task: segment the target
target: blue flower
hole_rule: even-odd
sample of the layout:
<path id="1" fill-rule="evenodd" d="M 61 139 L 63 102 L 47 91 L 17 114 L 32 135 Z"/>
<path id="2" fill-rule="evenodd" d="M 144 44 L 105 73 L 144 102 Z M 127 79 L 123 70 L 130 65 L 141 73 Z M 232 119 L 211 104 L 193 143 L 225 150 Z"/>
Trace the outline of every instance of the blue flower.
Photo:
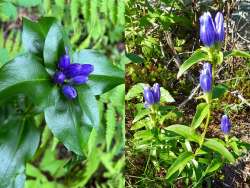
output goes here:
<path id="1" fill-rule="evenodd" d="M 145 107 L 147 107 L 154 104 L 159 102 L 160 100 L 161 93 L 160 92 L 160 87 L 158 83 L 156 83 L 152 86 L 154 87 L 147 87 L 149 86 L 144 87 L 144 95 L 145 103 Z"/>
<path id="2" fill-rule="evenodd" d="M 93 65 L 89 64 L 85 64 L 73 63 L 75 64 L 70 64 L 64 71 L 65 74 L 67 78 L 73 78 L 73 77 L 82 75 L 83 76 L 89 76 L 89 75 L 94 69 Z"/>
<path id="3" fill-rule="evenodd" d="M 152 91 L 150 87 L 145 87 L 144 90 L 144 96 L 145 102 L 149 105 L 155 104 L 154 103 L 154 96 Z"/>
<path id="4" fill-rule="evenodd" d="M 69 85 L 65 85 L 62 87 L 62 91 L 64 95 L 67 99 L 71 100 L 77 97 L 77 92 L 75 88 Z"/>
<path id="5" fill-rule="evenodd" d="M 200 75 L 200 85 L 204 93 L 210 92 L 212 88 L 212 65 L 208 63 L 205 63 L 203 66 L 203 68 Z"/>
<path id="6" fill-rule="evenodd" d="M 71 83 L 76 85 L 80 85 L 86 83 L 88 81 L 88 77 L 83 75 L 79 75 L 81 76 L 76 76 L 72 78 L 71 79 Z"/>
<path id="7" fill-rule="evenodd" d="M 232 124 L 231 126 L 231 123 L 229 117 L 227 115 L 223 115 L 221 119 L 221 129 L 224 134 L 228 134 L 230 132 Z"/>
<path id="8" fill-rule="evenodd" d="M 66 54 L 66 55 L 61 56 L 58 64 L 58 68 L 61 70 L 65 70 L 70 64 L 70 56 Z"/>
<path id="9" fill-rule="evenodd" d="M 221 12 L 217 12 L 216 17 L 215 15 L 215 20 L 216 36 L 216 41 L 221 42 L 223 41 L 225 36 L 223 35 L 225 35 L 224 28 L 224 21 L 223 14 Z"/>
<path id="10" fill-rule="evenodd" d="M 59 71 L 55 73 L 53 77 L 54 82 L 57 84 L 63 84 L 66 78 L 66 76 L 61 72 Z"/>
<path id="11" fill-rule="evenodd" d="M 204 45 L 209 47 L 213 45 L 217 42 L 222 42 L 224 39 L 224 22 L 222 13 L 220 12 L 217 13 L 215 18 L 215 22 L 214 22 L 210 13 L 209 12 L 205 12 L 200 18 L 200 38 Z"/>
<path id="12" fill-rule="evenodd" d="M 66 54 L 60 57 L 60 59 L 58 63 L 58 69 L 53 76 L 53 79 L 56 84 L 64 85 L 62 87 L 62 92 L 67 99 L 71 100 L 77 97 L 77 92 L 73 85 L 79 85 L 84 84 L 88 81 L 88 77 L 91 72 L 93 72 L 94 68 L 93 65 L 89 64 L 80 64 L 78 63 L 70 64 L 70 57 L 68 53 L 66 48 Z M 68 84 L 66 85 L 63 84 Z"/>

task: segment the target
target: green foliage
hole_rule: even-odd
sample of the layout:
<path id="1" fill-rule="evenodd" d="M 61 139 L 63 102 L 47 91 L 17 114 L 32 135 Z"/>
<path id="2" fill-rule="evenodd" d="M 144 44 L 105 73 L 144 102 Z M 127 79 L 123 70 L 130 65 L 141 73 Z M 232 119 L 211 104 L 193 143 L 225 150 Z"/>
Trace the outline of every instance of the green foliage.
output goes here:
<path id="1" fill-rule="evenodd" d="M 23 187 L 25 179 L 24 168 L 25 170 L 25 162 L 31 159 L 35 152 L 38 146 L 40 134 L 38 129 L 35 126 L 32 117 L 27 118 L 23 117 L 12 117 L 6 122 L 1 122 L 0 143 L 0 148 L 1 160 L 2 162 L 0 166 L 0 187 L 7 187 L 14 184 L 14 187 Z"/>
<path id="2" fill-rule="evenodd" d="M 39 137 L 33 136 L 36 142 L 29 139 L 32 143 L 23 149 L 19 143 L 13 149 L 20 149 L 23 153 L 15 152 L 19 156 L 14 169 L 6 168 L 3 163 L 0 168 L 5 169 L 1 187 L 11 184 L 15 187 L 23 187 L 25 181 L 25 187 L 62 187 L 88 184 L 102 165 L 108 169 L 96 177 L 105 176 L 107 181 L 98 183 L 121 187 L 124 182 L 122 172 L 124 161 L 122 154 L 124 134 L 124 113 L 122 100 L 124 96 L 124 85 L 113 91 L 104 99 L 100 100 L 100 95 L 111 90 L 117 86 L 124 83 L 124 72 L 116 66 L 123 67 L 123 54 L 111 51 L 117 56 L 109 58 L 105 56 L 103 52 L 99 52 L 92 50 L 80 50 L 73 53 L 73 49 L 80 45 L 77 39 L 72 47 L 68 38 L 73 21 L 67 23 L 67 16 L 62 14 L 61 19 L 65 19 L 66 31 L 54 17 L 41 18 L 34 22 L 24 18 L 23 23 L 22 41 L 25 53 L 15 57 L 20 51 L 21 33 L 17 30 L 17 34 L 11 31 L 7 39 L 3 37 L 5 33 L 1 32 L 1 53 L 3 52 L 0 69 L 0 103 L 3 104 L 17 96 L 23 96 L 27 102 L 27 107 L 22 115 L 26 118 L 26 113 L 36 118 L 33 126 L 39 127 L 38 133 L 44 131 L 40 147 L 38 147 Z M 88 63 L 94 65 L 94 71 L 86 85 L 77 87 L 78 97 L 76 101 L 67 101 L 61 94 L 60 88 L 52 83 L 51 77 L 55 71 L 60 56 L 65 53 L 65 47 L 69 48 L 72 63 Z M 91 39 L 91 45 L 100 40 L 109 45 L 106 50 L 113 47 L 111 42 L 119 41 L 123 33 L 120 29 L 116 39 L 109 40 L 112 36 L 106 36 L 105 30 L 103 34 L 82 33 Z M 63 143 L 69 151 L 75 152 L 70 155 L 71 160 L 59 160 L 55 157 L 58 141 Z M 56 11 L 55 7 L 59 7 L 63 11 L 67 12 L 68 3 L 65 5 L 63 1 L 44 1 L 44 7 Z M 42 157 L 39 165 L 29 164 L 26 174 L 31 179 L 25 180 L 25 163 L 32 158 L 38 146 L 35 160 Z M 93 25 L 101 19 L 107 20 L 99 15 L 99 2 L 95 0 L 96 4 L 92 9 Z M 85 166 L 77 172 L 77 176 L 69 181 L 65 179 L 72 169 L 76 168 L 79 164 Z M 1 155 L 1 160 L 14 159 L 15 156 Z M 27 2 L 19 1 L 15 4 L 22 6 L 28 6 Z M 81 11 L 75 11 L 75 19 L 79 20 Z M 114 20 L 111 30 L 116 27 L 119 20 Z M 31 6 L 39 5 L 41 9 L 39 2 L 32 2 Z M 7 143 L 1 142 L 1 147 L 8 147 Z M 47 10 L 47 14 L 52 15 L 56 13 Z M 77 24 L 77 28 L 85 29 L 85 27 Z M 66 180 L 59 183 L 58 177 Z M 6 63 L 13 55 L 14 59 Z M 25 119 L 24 126 L 29 126 Z M 36 134 L 33 129 L 30 134 Z M 47 171 L 50 175 L 43 175 Z M 52 181 L 47 177 L 54 177 Z M 28 146 L 33 147 L 31 152 Z M 115 6 L 109 8 L 119 9 Z M 121 7 L 123 3 L 113 2 L 118 3 Z M 116 17 L 116 12 L 111 13 Z M 18 129 L 18 134 L 23 134 Z M 50 133 L 49 128 L 54 135 Z M 105 106 L 109 106 L 107 110 Z M 6 117 L 4 116 L 2 122 Z"/>
<path id="3" fill-rule="evenodd" d="M 177 75 L 177 78 L 181 78 L 179 77 L 185 72 L 192 66 L 197 63 L 201 61 L 205 61 L 208 60 L 208 53 L 207 55 L 204 51 L 200 50 L 196 50 L 180 67 Z"/>

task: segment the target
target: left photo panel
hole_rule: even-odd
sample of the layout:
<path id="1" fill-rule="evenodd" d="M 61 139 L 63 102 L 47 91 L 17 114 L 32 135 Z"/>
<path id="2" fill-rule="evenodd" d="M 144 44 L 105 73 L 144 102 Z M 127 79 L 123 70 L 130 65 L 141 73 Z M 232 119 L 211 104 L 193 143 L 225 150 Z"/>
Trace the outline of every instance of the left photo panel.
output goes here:
<path id="1" fill-rule="evenodd" d="M 127 61 L 124 50 L 125 0 L 10 0 L 0 0 L 0 7 L 0 188 L 87 188 L 106 187 L 123 188 L 125 184 L 123 171 L 125 164 L 124 148 L 125 132 L 125 113 L 124 100 L 125 90 L 124 79 L 125 65 Z"/>

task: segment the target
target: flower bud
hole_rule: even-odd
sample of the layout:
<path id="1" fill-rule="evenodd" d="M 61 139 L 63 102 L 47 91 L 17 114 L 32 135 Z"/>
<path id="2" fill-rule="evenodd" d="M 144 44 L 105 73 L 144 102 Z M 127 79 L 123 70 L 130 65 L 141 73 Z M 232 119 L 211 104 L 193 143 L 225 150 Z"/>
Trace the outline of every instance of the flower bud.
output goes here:
<path id="1" fill-rule="evenodd" d="M 227 115 L 223 115 L 221 119 L 221 129 L 224 134 L 228 134 L 230 132 L 231 128 L 231 123 L 229 117 Z"/>
<path id="2" fill-rule="evenodd" d="M 212 65 L 209 63 L 204 63 L 203 66 L 203 70 L 206 70 L 208 74 L 212 75 Z"/>
<path id="3" fill-rule="evenodd" d="M 212 88 L 212 75 L 209 71 L 209 69 L 203 69 L 200 75 L 200 85 L 204 93 L 210 92 Z"/>
<path id="4" fill-rule="evenodd" d="M 205 12 L 200 18 L 200 38 L 204 45 L 207 46 L 212 46 L 216 41 L 216 34 L 215 27 L 213 21 L 213 20 L 210 13 L 209 12 Z"/>
<path id="5" fill-rule="evenodd" d="M 65 78 L 66 78 L 64 74 L 61 72 L 56 72 L 53 77 L 53 79 L 56 84 L 60 84 L 64 83 Z"/>
<path id="6" fill-rule="evenodd" d="M 88 77 L 86 76 L 76 76 L 72 78 L 71 81 L 73 84 L 78 85 L 86 83 L 88 81 Z"/>
<path id="7" fill-rule="evenodd" d="M 66 68 L 64 72 L 67 78 L 72 78 L 76 76 L 83 75 L 88 76 L 94 69 L 93 65 L 89 64 L 82 64 L 74 63 L 76 64 L 71 64 Z"/>
<path id="8" fill-rule="evenodd" d="M 160 89 L 160 85 L 157 83 L 155 83 L 152 88 L 154 97 L 154 102 L 156 103 L 160 101 L 160 95 L 161 97 Z"/>
<path id="9" fill-rule="evenodd" d="M 68 55 L 64 55 L 62 56 L 61 56 L 58 64 L 58 68 L 62 70 L 66 69 L 70 64 L 70 56 Z"/>
<path id="10" fill-rule="evenodd" d="M 150 87 L 145 87 L 144 90 L 144 97 L 146 104 L 150 105 L 154 104 L 154 95 Z"/>
<path id="11" fill-rule="evenodd" d="M 215 20 L 216 36 L 216 41 L 218 42 L 222 42 L 224 39 L 224 34 L 225 36 L 224 29 L 224 23 L 223 14 L 221 12 L 217 12 L 216 17 L 215 15 Z"/>
<path id="12" fill-rule="evenodd" d="M 64 95 L 67 99 L 71 100 L 77 97 L 77 92 L 74 87 L 68 85 L 64 85 L 62 89 L 62 91 Z"/>

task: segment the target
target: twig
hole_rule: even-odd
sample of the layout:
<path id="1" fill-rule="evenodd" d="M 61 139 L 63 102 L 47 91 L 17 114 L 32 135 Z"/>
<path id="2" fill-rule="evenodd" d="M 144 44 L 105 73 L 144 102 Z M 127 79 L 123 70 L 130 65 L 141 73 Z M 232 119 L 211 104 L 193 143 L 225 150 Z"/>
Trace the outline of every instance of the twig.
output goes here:
<path id="1" fill-rule="evenodd" d="M 181 108 L 186 105 L 186 103 L 190 101 L 197 92 L 200 86 L 200 84 L 198 84 L 191 92 L 188 98 L 179 105 L 178 108 Z"/>

